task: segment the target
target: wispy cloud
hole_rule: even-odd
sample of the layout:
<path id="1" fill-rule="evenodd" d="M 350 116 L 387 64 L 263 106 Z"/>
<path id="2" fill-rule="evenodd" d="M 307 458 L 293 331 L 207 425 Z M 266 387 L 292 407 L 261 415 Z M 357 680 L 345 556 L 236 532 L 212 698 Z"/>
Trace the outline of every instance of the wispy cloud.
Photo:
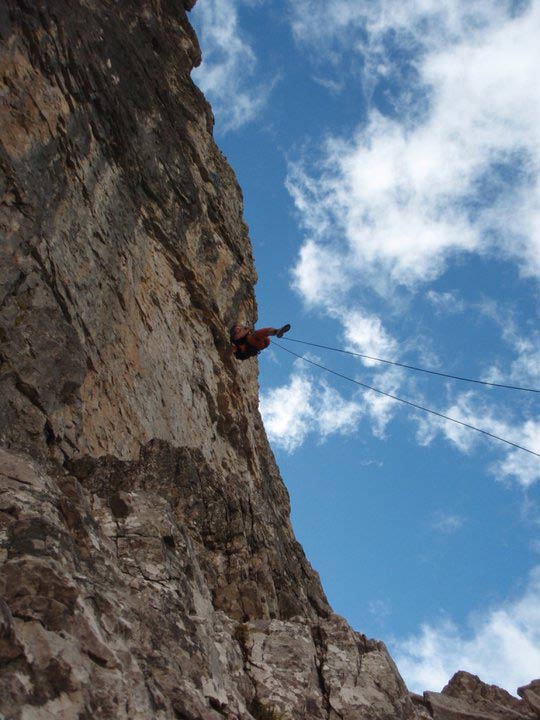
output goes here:
<path id="1" fill-rule="evenodd" d="M 385 622 L 392 614 L 392 605 L 389 599 L 385 598 L 383 599 L 379 598 L 370 601 L 368 604 L 368 610 L 371 616 L 374 618 L 378 625 L 383 626 Z"/>
<path id="2" fill-rule="evenodd" d="M 396 360 L 398 356 L 398 343 L 389 333 L 378 316 L 359 309 L 350 309 L 340 315 L 344 333 L 347 349 L 357 353 L 385 359 Z M 367 366 L 380 367 L 377 362 L 368 358 L 362 358 L 362 363 Z"/>
<path id="3" fill-rule="evenodd" d="M 434 290 L 429 290 L 426 294 L 426 298 L 434 307 L 437 312 L 443 314 L 458 314 L 464 312 L 466 305 L 462 298 L 460 298 L 457 292 L 438 292 Z"/>
<path id="4" fill-rule="evenodd" d="M 427 689 L 439 692 L 457 670 L 465 670 L 478 675 L 486 682 L 496 684 L 515 694 L 517 687 L 530 682 L 540 664 L 540 565 L 531 572 L 528 584 L 522 595 L 471 618 L 467 628 L 459 629 L 449 618 L 434 624 L 423 624 L 418 633 L 404 640 L 393 643 L 396 661 L 405 680 L 411 690 L 421 692 Z"/>
<path id="5" fill-rule="evenodd" d="M 434 514 L 434 515 L 430 523 L 430 528 L 436 532 L 446 535 L 454 534 L 456 532 L 463 526 L 464 520 L 461 516 L 451 513 L 439 511 Z"/>
<path id="6" fill-rule="evenodd" d="M 374 436 L 381 438 L 385 436 L 388 425 L 400 408 L 400 404 L 388 396 L 369 390 L 364 392 L 363 396 L 363 400 L 368 418 L 370 422 L 370 429 Z M 399 392 L 403 382 L 403 372 L 395 368 L 390 369 L 379 372 L 371 382 L 371 386 L 377 388 L 377 390 L 394 395 Z"/>
<path id="7" fill-rule="evenodd" d="M 263 393 L 260 399 L 260 409 L 268 435 L 271 441 L 288 452 L 292 452 L 299 447 L 310 433 L 315 433 L 322 439 L 334 434 L 348 434 L 356 428 L 363 411 L 359 402 L 344 399 L 335 389 L 329 386 L 322 380 L 313 378 L 302 366 L 302 361 L 296 361 L 295 369 L 287 384 Z"/>
<path id="8" fill-rule="evenodd" d="M 514 353 L 514 358 L 509 368 L 502 369 L 496 364 L 492 365 L 487 372 L 491 381 L 498 382 L 511 382 L 518 385 L 540 389 L 540 334 L 537 330 L 526 335 L 521 331 L 515 317 L 510 313 L 501 311 L 495 302 L 484 306 L 484 312 L 489 312 L 493 320 L 500 326 L 502 338 Z"/>
<path id="9" fill-rule="evenodd" d="M 540 333 L 534 329 L 528 333 L 524 332 L 519 323 L 518 312 L 514 309 L 506 307 L 493 299 L 485 298 L 479 302 L 466 302 L 459 295 L 457 291 L 447 292 L 440 292 L 430 289 L 424 296 L 438 313 L 449 315 L 469 312 L 489 319 L 499 327 L 501 339 L 513 353 L 514 358 L 503 367 L 495 363 L 487 367 L 482 374 L 482 378 L 490 382 L 512 384 L 540 389 Z"/>
<path id="10" fill-rule="evenodd" d="M 536 482 L 540 482 L 540 459 L 516 449 L 507 452 L 506 457 L 492 466 L 496 475 L 503 479 L 511 478 L 517 480 L 522 486 L 527 487 Z M 519 438 L 518 443 L 540 454 L 540 419 L 538 420 L 529 420 L 514 429 L 514 437 Z M 507 430 L 508 436 L 512 437 L 510 426 Z"/>
<path id="11" fill-rule="evenodd" d="M 253 0 L 205 0 L 197 3 L 192 13 L 194 20 L 198 25 L 201 45 L 203 49 L 203 61 L 200 67 L 193 71 L 193 77 L 211 101 L 216 116 L 223 130 L 228 131 L 236 130 L 254 119 L 264 108 L 274 81 L 263 83 L 256 77 L 257 59 L 246 33 L 242 30 L 239 20 L 239 10 L 242 5 L 253 4 Z"/>
<path id="12" fill-rule="evenodd" d="M 326 77 L 314 76 L 313 78 L 314 82 L 323 87 L 331 93 L 334 94 L 339 94 L 344 90 L 346 86 L 343 80 L 339 81 L 332 78 Z"/>
<path id="13" fill-rule="evenodd" d="M 473 391 L 467 391 L 459 394 L 450 406 L 441 410 L 443 414 L 474 426 L 536 452 L 540 454 L 540 419 L 529 419 L 522 421 L 512 421 L 510 412 L 506 412 L 507 419 L 501 419 L 501 410 L 496 411 Z M 418 427 L 417 438 L 421 445 L 428 445 L 440 434 L 462 452 L 468 453 L 481 442 L 495 442 L 467 428 L 431 415 L 417 416 Z M 540 482 L 540 463 L 538 457 L 502 444 L 498 448 L 505 453 L 504 459 L 492 462 L 491 471 L 501 479 L 514 479 L 525 488 L 536 482 Z"/>

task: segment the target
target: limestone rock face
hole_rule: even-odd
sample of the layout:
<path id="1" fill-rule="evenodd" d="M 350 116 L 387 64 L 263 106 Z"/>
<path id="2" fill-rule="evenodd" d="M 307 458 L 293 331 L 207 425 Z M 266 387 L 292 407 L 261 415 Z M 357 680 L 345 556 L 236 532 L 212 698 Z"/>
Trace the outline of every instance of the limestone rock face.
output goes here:
<path id="1" fill-rule="evenodd" d="M 333 611 L 289 524 L 289 502 L 258 414 L 257 360 L 239 363 L 229 354 L 228 329 L 235 320 L 256 320 L 254 265 L 236 177 L 212 139 L 212 111 L 189 77 L 201 54 L 186 14 L 194 0 L 6 0 L 0 7 L 0 231 L 0 717 L 10 720 L 75 719 L 246 719 L 411 720 L 428 717 L 453 718 L 454 691 L 411 698 L 383 644 L 352 631 Z M 522 688 L 523 701 L 495 700 L 525 717 L 538 717 L 538 687 Z M 475 709 L 477 695 L 466 685 L 455 690 Z"/>

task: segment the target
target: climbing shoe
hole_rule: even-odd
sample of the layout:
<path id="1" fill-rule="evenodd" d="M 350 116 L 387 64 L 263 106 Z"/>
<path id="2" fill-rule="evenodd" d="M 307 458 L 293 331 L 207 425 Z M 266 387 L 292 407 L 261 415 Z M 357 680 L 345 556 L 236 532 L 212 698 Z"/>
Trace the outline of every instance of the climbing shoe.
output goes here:
<path id="1" fill-rule="evenodd" d="M 281 339 L 283 335 L 291 329 L 291 325 L 290 324 L 286 324 L 277 331 L 276 336 Z"/>

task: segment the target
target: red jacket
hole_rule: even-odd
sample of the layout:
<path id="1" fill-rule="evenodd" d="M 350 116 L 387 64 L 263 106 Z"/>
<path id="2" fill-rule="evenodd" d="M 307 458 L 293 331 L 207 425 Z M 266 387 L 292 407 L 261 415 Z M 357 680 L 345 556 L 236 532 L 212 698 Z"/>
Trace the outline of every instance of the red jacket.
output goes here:
<path id="1" fill-rule="evenodd" d="M 271 327 L 250 331 L 245 339 L 249 345 L 255 348 L 260 351 L 266 348 L 270 345 L 269 335 L 275 332 L 275 329 Z"/>

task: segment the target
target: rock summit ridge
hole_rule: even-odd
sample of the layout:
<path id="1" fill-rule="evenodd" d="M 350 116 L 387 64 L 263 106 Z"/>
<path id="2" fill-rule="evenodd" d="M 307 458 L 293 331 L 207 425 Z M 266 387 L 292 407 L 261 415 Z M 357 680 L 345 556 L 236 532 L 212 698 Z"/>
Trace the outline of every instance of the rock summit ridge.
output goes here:
<path id="1" fill-rule="evenodd" d="M 6 0 L 0 8 L 0 229 L 0 717 L 10 720 L 74 719 L 289 720 L 528 719 L 540 717 L 539 681 L 521 690 L 522 701 L 460 673 L 443 692 L 411 697 L 384 645 L 353 631 L 332 609 L 290 526 L 288 497 L 258 414 L 257 362 L 236 363 L 228 348 L 228 329 L 236 318 L 256 319 L 254 264 L 237 179 L 212 138 L 213 112 L 189 75 L 200 60 L 200 48 L 187 16 L 194 0 Z"/>

